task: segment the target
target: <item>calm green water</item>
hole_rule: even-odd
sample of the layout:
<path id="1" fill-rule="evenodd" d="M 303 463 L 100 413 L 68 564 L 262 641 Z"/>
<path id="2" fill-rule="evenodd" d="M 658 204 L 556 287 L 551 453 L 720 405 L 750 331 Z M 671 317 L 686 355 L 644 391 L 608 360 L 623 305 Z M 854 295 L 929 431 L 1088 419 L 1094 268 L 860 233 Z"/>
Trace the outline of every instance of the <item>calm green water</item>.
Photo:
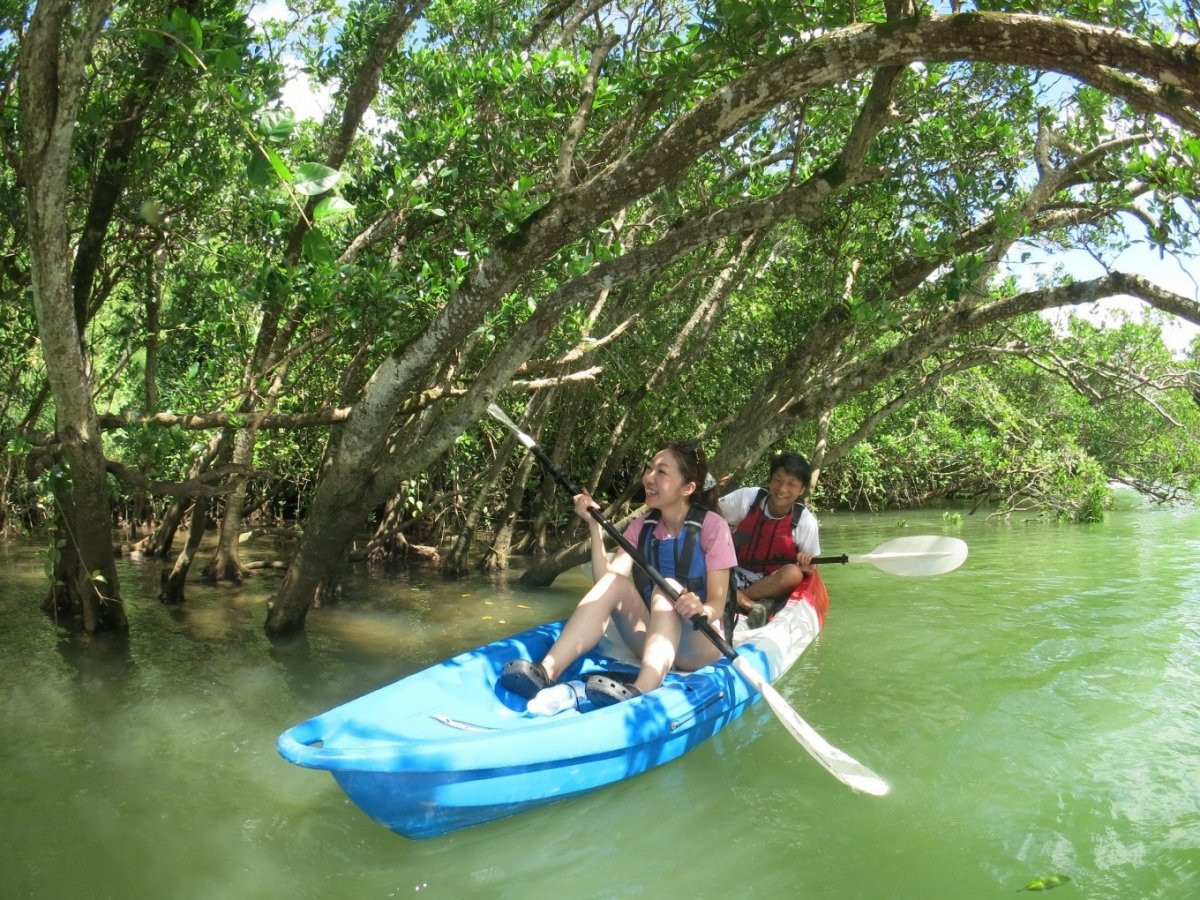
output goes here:
<path id="1" fill-rule="evenodd" d="M 585 583 L 578 573 L 541 592 L 489 581 L 362 578 L 348 587 L 354 602 L 312 613 L 306 641 L 283 652 L 261 636 L 270 576 L 239 590 L 192 587 L 187 608 L 169 611 L 156 603 L 157 568 L 127 562 L 121 574 L 132 621 L 128 652 L 61 639 L 37 610 L 41 572 L 31 547 L 0 543 L 0 764 L 0 896 L 66 898 L 486 897 L 525 900 L 569 897 L 1008 898 L 1034 877 L 1059 872 L 1072 878 L 1055 898 L 1192 898 L 1200 892 L 1200 511 L 1155 511 L 1128 504 L 1101 526 L 1061 526 L 966 519 L 959 527 L 932 513 L 822 517 L 826 552 L 863 552 L 900 533 L 949 533 L 969 541 L 972 556 L 958 573 L 908 580 L 864 566 L 825 567 L 833 604 L 825 632 L 778 687 L 823 736 L 890 779 L 894 792 L 883 799 L 856 796 L 815 765 L 764 707 L 680 761 L 613 788 L 431 841 L 411 842 L 375 825 L 347 801 L 327 774 L 290 766 L 273 749 L 278 732 L 302 719 L 465 648 L 567 612 Z"/>

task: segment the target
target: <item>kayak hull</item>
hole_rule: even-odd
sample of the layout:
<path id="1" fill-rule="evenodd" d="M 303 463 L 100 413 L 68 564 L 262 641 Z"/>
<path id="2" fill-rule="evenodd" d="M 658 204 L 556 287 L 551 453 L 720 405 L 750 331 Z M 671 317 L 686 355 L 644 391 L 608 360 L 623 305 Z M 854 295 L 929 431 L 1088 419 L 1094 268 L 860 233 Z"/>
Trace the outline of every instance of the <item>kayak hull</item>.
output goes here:
<path id="1" fill-rule="evenodd" d="M 300 766 L 329 770 L 345 794 L 371 818 L 408 838 L 426 838 L 489 821 L 619 782 L 678 758 L 714 735 L 760 697 L 725 659 L 691 673 L 671 672 L 660 689 L 612 706 L 596 708 L 587 703 L 549 717 L 526 713 L 524 700 L 498 685 L 503 664 L 516 657 L 539 661 L 560 633 L 563 623 L 555 621 L 471 650 L 351 701 L 285 731 L 277 742 L 282 757 Z M 738 653 L 769 681 L 779 678 L 819 633 L 825 595 L 818 578 L 809 578 L 784 608 L 765 628 L 734 633 Z M 636 672 L 636 664 L 604 653 L 606 643 L 583 657 L 566 673 L 566 679 L 581 679 L 596 671 Z"/>

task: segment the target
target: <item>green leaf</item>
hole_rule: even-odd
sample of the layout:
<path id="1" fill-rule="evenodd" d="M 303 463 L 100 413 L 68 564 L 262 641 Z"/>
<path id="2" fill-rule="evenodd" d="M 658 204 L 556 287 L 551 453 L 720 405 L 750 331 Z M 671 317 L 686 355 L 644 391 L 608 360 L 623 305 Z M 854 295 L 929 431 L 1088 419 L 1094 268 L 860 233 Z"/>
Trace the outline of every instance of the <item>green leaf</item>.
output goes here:
<path id="1" fill-rule="evenodd" d="M 290 139 L 295 127 L 295 120 L 293 115 L 290 111 L 282 110 L 272 110 L 264 114 L 258 121 L 259 129 L 265 138 L 276 143 L 281 143 Z"/>
<path id="2" fill-rule="evenodd" d="M 238 67 L 241 58 L 235 50 L 227 47 L 221 50 L 215 58 L 212 64 L 213 71 L 226 71 L 235 69 Z"/>
<path id="3" fill-rule="evenodd" d="M 1181 141 L 1181 146 L 1183 151 L 1189 157 L 1190 161 L 1193 166 L 1200 166 L 1200 139 L 1193 137 L 1184 137 Z"/>
<path id="4" fill-rule="evenodd" d="M 336 186 L 342 177 L 341 172 L 318 163 L 304 163 L 297 169 L 295 188 L 297 192 L 306 196 L 314 196 L 325 192 Z"/>
<path id="5" fill-rule="evenodd" d="M 325 263 L 334 261 L 334 250 L 326 236 L 319 229 L 312 229 L 306 233 L 303 243 L 303 257 L 315 263 Z"/>
<path id="6" fill-rule="evenodd" d="M 279 155 L 269 147 L 264 147 L 265 154 L 275 174 L 284 182 L 292 182 L 295 178 Z"/>
<path id="7" fill-rule="evenodd" d="M 331 196 L 321 200 L 314 210 L 314 221 L 321 222 L 354 214 L 355 206 L 341 197 Z"/>
<path id="8" fill-rule="evenodd" d="M 262 151 L 257 148 L 253 148 L 246 170 L 246 177 L 253 186 L 265 186 L 274 182 L 275 178 L 271 164 Z"/>
<path id="9" fill-rule="evenodd" d="M 265 187 L 280 181 L 287 183 L 293 182 L 295 178 L 280 155 L 269 146 L 258 145 L 251 149 L 251 159 L 247 168 L 247 177 L 252 184 Z"/>
<path id="10" fill-rule="evenodd" d="M 181 34 L 190 34 L 192 41 L 192 47 L 197 51 L 201 49 L 203 44 L 203 32 L 200 22 L 182 8 L 177 7 L 172 10 L 170 21 L 173 28 Z M 180 55 L 190 64 L 195 64 L 188 54 L 184 53 Z"/>

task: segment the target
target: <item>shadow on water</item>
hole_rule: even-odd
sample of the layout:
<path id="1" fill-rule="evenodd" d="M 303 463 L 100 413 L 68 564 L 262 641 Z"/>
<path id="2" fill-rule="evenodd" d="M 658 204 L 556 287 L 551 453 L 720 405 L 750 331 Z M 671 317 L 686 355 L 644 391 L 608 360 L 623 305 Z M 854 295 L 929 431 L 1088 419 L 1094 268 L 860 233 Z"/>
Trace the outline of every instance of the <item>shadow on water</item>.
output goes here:
<path id="1" fill-rule="evenodd" d="M 306 631 L 284 637 L 269 639 L 267 654 L 283 675 L 288 688 L 293 697 L 300 698 L 310 697 L 319 692 L 322 684 L 321 668 L 315 661 L 312 643 Z"/>
<path id="2" fill-rule="evenodd" d="M 108 692 L 114 687 L 126 687 L 137 678 L 136 664 L 133 658 L 128 634 L 118 633 L 85 634 L 71 633 L 59 629 L 60 634 L 55 642 L 55 647 L 67 670 L 75 673 L 75 681 L 81 688 L 101 694 Z"/>

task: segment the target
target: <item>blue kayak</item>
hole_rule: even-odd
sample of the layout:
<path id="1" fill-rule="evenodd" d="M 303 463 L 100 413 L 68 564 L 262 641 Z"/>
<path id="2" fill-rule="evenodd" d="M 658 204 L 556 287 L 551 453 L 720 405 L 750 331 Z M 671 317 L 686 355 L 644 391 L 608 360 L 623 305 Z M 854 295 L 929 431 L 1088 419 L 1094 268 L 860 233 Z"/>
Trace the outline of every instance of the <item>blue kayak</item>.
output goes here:
<path id="1" fill-rule="evenodd" d="M 660 689 L 601 709 L 586 703 L 548 717 L 526 712 L 526 701 L 498 685 L 499 673 L 507 661 L 519 657 L 539 661 L 560 633 L 562 621 L 543 625 L 453 657 L 294 726 L 281 735 L 276 745 L 284 758 L 300 766 L 328 770 L 348 797 L 374 820 L 409 838 L 426 838 L 489 821 L 624 780 L 679 757 L 720 730 L 761 696 L 725 659 L 691 673 L 671 672 Z M 769 682 L 784 674 L 819 632 L 827 603 L 819 579 L 809 578 L 770 623 L 758 630 L 737 629 L 733 642 L 742 656 Z M 577 661 L 562 680 L 582 679 L 594 672 L 636 673 L 636 663 L 601 653 L 601 647 Z"/>

